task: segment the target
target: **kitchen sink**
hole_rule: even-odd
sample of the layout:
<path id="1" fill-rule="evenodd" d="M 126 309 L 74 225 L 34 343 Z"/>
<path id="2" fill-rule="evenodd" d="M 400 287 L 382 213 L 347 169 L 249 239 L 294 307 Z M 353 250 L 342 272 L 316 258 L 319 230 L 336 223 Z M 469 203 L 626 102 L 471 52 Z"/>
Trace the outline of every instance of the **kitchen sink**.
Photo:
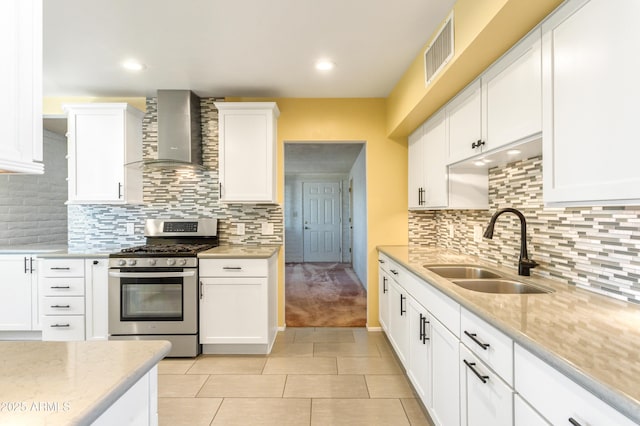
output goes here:
<path id="1" fill-rule="evenodd" d="M 482 267 L 474 265 L 424 265 L 425 268 L 439 275 L 444 278 L 453 279 L 491 279 L 500 278 L 500 275 Z"/>
<path id="2" fill-rule="evenodd" d="M 551 293 L 553 290 L 543 288 L 513 280 L 507 279 L 466 279 L 462 280 L 454 280 L 453 283 L 463 288 L 479 292 L 501 294 L 542 294 Z"/>

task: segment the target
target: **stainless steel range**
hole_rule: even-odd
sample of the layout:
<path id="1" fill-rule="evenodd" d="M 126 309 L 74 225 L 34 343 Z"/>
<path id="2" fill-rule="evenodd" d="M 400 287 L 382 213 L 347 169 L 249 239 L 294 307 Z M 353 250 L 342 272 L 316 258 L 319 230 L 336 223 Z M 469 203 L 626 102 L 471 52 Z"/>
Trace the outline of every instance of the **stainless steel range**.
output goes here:
<path id="1" fill-rule="evenodd" d="M 148 219 L 145 224 L 146 245 L 129 248 L 110 255 L 109 264 L 109 332 L 111 340 L 152 340 L 159 339 L 171 341 L 173 346 L 169 357 L 194 357 L 200 353 L 198 326 L 199 287 L 198 282 L 198 253 L 218 245 L 217 219 Z"/>

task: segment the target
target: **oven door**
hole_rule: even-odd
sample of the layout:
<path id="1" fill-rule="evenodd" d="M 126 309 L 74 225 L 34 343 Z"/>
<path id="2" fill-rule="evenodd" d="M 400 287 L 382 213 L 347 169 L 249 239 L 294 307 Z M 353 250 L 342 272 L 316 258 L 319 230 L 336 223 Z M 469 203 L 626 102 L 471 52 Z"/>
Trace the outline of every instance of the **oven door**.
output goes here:
<path id="1" fill-rule="evenodd" d="M 198 302 L 197 268 L 132 269 L 124 268 L 109 270 L 109 335 L 197 334 Z"/>

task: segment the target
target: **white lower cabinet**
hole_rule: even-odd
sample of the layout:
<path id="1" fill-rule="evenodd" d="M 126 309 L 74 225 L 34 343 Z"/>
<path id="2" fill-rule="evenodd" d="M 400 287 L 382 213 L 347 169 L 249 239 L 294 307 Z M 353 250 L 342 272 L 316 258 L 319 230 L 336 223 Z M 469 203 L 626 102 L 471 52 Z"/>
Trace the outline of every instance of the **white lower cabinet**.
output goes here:
<path id="1" fill-rule="evenodd" d="M 381 268 L 379 270 L 379 288 L 378 292 L 379 302 L 379 319 L 381 326 L 384 331 L 388 331 L 389 321 L 389 301 L 390 297 L 389 292 L 389 284 L 391 279 L 386 271 Z"/>
<path id="2" fill-rule="evenodd" d="M 437 319 L 433 318 L 431 322 L 432 361 L 433 375 L 433 400 L 431 416 L 435 423 L 442 426 L 460 425 L 460 397 L 459 380 L 460 370 L 458 365 L 459 357 L 459 339 L 440 323 Z"/>
<path id="3" fill-rule="evenodd" d="M 409 367 L 407 370 L 407 374 L 413 385 L 418 395 L 426 407 L 432 407 L 432 354 L 431 331 L 431 317 L 427 310 L 413 298 L 409 296 Z"/>
<path id="4" fill-rule="evenodd" d="M 515 390 L 551 424 L 556 425 L 572 425 L 606 426 L 610 425 L 623 426 L 630 426 L 636 424 L 594 395 L 553 368 L 527 350 L 516 344 L 514 352 L 515 382 Z M 516 419 L 516 424 L 527 424 L 518 419 Z"/>
<path id="5" fill-rule="evenodd" d="M 389 283 L 389 329 L 390 331 L 388 335 L 392 345 L 405 368 L 408 364 L 409 356 L 409 329 L 408 302 L 407 293 L 393 278 Z"/>
<path id="6" fill-rule="evenodd" d="M 0 255 L 0 269 L 3 275 L 0 285 L 0 331 L 27 331 L 39 329 L 38 287 L 37 262 L 35 255 Z"/>
<path id="7" fill-rule="evenodd" d="M 203 353 L 270 353 L 277 331 L 277 279 L 276 254 L 268 259 L 200 259 L 200 343 L 204 345 Z"/>
<path id="8" fill-rule="evenodd" d="M 85 328 L 86 340 L 108 340 L 108 259 L 85 259 Z"/>
<path id="9" fill-rule="evenodd" d="M 42 310 L 43 314 L 43 330 L 42 337 L 43 341 L 79 341 L 85 339 L 85 296 L 84 259 L 42 259 L 41 264 Z"/>
<path id="10" fill-rule="evenodd" d="M 47 341 L 108 340 L 108 258 L 47 258 L 45 254 L 40 261 L 40 275 L 42 323 L 42 340 Z"/>
<path id="11" fill-rule="evenodd" d="M 513 419 L 513 389 L 506 383 L 473 353 L 461 343 L 460 348 L 460 402 L 461 426 L 483 426 L 487 425 L 498 426 L 511 426 Z"/>
<path id="12" fill-rule="evenodd" d="M 516 394 L 514 397 L 514 426 L 549 426 L 550 424 L 526 402 L 522 398 L 520 395 Z"/>

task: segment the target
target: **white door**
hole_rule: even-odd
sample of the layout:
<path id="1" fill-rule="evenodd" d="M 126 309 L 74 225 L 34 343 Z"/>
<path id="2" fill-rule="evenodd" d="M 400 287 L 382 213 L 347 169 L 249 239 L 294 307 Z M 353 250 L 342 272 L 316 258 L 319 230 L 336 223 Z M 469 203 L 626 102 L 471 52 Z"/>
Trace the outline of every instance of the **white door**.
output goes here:
<path id="1" fill-rule="evenodd" d="M 341 262 L 341 234 L 340 230 L 341 222 L 340 191 L 340 184 L 336 182 L 303 182 L 303 190 L 304 248 L 303 258 L 304 262 Z"/>

